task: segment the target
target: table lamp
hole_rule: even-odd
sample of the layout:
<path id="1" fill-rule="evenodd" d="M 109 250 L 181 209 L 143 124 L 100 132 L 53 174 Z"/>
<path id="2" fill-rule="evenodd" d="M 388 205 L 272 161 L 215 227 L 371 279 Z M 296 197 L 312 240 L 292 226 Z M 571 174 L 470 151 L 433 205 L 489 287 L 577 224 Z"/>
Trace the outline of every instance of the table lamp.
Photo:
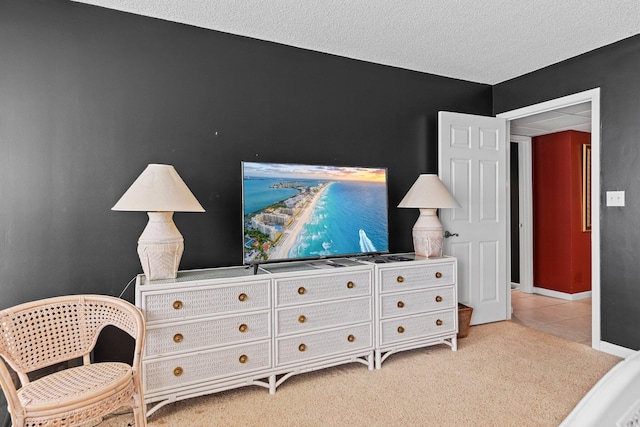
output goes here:
<path id="1" fill-rule="evenodd" d="M 184 248 L 184 240 L 173 221 L 173 213 L 177 211 L 184 212 L 205 212 L 172 165 L 149 164 L 142 173 L 112 208 L 117 211 L 147 211 L 149 218 L 147 225 L 138 240 L 138 252 L 143 270 L 148 280 L 152 280 L 176 278 L 179 264 Z"/>
<path id="2" fill-rule="evenodd" d="M 460 206 L 456 200 L 450 194 L 443 183 L 436 174 L 421 174 L 398 205 L 399 208 L 420 208 L 420 215 L 413 228 L 413 236 L 414 250 L 416 255 L 424 257 L 438 257 L 442 256 L 443 239 L 443 229 L 436 212 L 438 208 L 452 208 Z"/>

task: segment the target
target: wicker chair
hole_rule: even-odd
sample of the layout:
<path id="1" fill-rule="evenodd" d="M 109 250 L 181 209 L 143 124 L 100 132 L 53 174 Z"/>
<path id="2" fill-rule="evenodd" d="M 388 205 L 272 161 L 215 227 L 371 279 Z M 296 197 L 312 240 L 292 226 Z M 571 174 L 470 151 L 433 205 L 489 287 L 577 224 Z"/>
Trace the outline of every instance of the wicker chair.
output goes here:
<path id="1" fill-rule="evenodd" d="M 123 406 L 133 407 L 136 426 L 146 426 L 145 407 L 140 378 L 141 358 L 145 334 L 145 326 L 140 311 L 130 303 L 114 297 L 94 295 L 76 295 L 51 298 L 23 304 L 0 311 L 0 356 L 17 374 L 21 386 L 17 388 L 6 365 L 0 359 L 0 384 L 7 398 L 9 410 L 14 427 L 56 426 L 77 426 L 99 421 L 105 415 Z M 90 356 L 101 330 L 108 325 L 112 325 L 125 331 L 135 339 L 135 348 L 132 366 L 119 362 L 91 363 Z M 53 365 L 82 358 L 81 364 L 31 380 L 27 374 Z"/>

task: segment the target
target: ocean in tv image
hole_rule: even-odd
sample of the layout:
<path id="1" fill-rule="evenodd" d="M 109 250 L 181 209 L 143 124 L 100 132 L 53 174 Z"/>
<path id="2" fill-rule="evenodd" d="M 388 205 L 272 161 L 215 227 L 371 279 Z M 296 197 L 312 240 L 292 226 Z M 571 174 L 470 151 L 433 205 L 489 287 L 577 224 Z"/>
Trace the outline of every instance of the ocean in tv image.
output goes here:
<path id="1" fill-rule="evenodd" d="M 249 263 L 289 259 L 326 257 L 388 251 L 388 235 L 386 169 L 380 168 L 336 167 L 286 164 L 243 162 L 244 262 Z"/>

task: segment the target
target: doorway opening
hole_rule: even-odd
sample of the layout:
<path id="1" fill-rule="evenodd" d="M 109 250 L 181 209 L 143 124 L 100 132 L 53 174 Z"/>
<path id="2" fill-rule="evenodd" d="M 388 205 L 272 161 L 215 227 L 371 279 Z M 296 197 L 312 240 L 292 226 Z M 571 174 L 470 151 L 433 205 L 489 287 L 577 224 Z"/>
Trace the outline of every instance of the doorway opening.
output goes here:
<path id="1" fill-rule="evenodd" d="M 601 350 L 602 343 L 600 336 L 600 229 L 599 224 L 600 194 L 600 89 L 598 88 L 499 114 L 497 117 L 505 118 L 509 123 L 508 129 L 513 125 L 524 125 L 542 118 L 557 115 L 557 111 L 579 111 L 585 107 L 590 107 L 590 116 L 587 121 L 591 134 L 591 222 L 592 226 L 591 241 L 591 274 L 592 278 L 591 331 L 591 347 Z M 510 139 L 517 144 L 519 176 L 519 199 L 518 244 L 520 261 L 519 266 L 519 285 L 521 292 L 533 293 L 533 222 L 531 168 L 531 136 L 515 135 Z M 511 260 L 511 254 L 509 254 L 508 266 Z M 512 301 L 508 298 L 509 306 Z"/>
<path id="2" fill-rule="evenodd" d="M 517 323 L 571 341 L 592 346 L 591 324 L 591 232 L 583 222 L 583 185 L 585 166 L 582 157 L 584 144 L 590 147 L 591 121 L 591 106 L 589 102 L 510 121 L 511 140 L 510 151 L 511 235 L 511 320 Z M 527 287 L 527 291 L 520 290 L 519 264 L 519 239 L 521 220 L 519 213 L 520 192 L 526 197 L 527 191 L 534 195 L 533 211 L 535 252 L 533 262 L 535 285 Z M 533 151 L 533 186 L 520 186 L 519 144 L 530 144 Z M 529 165 L 523 165 L 524 172 L 532 170 Z M 558 208 L 549 209 L 550 205 Z"/>

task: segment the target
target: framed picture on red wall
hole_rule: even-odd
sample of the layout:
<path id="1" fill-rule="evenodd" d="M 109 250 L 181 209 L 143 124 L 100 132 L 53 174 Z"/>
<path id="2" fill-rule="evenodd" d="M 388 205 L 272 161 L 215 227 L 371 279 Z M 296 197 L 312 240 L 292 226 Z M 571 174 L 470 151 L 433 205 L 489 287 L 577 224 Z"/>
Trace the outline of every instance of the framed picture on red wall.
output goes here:
<path id="1" fill-rule="evenodd" d="M 582 228 L 583 232 L 587 232 L 591 231 L 591 144 L 583 144 L 582 149 Z"/>

